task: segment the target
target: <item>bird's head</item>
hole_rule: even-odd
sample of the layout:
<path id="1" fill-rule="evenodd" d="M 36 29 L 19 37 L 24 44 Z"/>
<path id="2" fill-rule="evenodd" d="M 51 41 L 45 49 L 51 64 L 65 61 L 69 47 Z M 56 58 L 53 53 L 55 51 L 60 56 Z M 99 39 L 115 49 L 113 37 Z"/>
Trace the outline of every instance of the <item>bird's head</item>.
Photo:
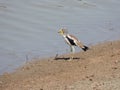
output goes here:
<path id="1" fill-rule="evenodd" d="M 61 29 L 57 32 L 61 35 L 64 35 L 68 33 L 67 30 L 62 28 L 63 29 Z"/>

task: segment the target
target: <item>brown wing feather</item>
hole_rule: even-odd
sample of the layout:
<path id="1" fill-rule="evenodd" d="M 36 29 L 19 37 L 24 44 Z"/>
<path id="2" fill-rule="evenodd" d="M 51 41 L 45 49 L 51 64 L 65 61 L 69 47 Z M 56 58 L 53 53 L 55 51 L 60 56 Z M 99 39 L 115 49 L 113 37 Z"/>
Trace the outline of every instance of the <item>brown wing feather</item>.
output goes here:
<path id="1" fill-rule="evenodd" d="M 84 46 L 79 40 L 77 43 L 80 48 L 83 48 Z"/>

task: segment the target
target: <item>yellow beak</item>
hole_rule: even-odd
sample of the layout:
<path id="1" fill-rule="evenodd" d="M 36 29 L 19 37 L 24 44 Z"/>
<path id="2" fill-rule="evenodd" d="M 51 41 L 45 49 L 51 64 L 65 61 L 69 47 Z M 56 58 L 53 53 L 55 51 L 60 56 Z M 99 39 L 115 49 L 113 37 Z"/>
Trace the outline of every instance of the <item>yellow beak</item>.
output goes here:
<path id="1" fill-rule="evenodd" d="M 57 32 L 60 34 L 64 33 L 63 32 L 61 29 Z"/>
<path id="2" fill-rule="evenodd" d="M 60 33 L 60 31 L 57 32 Z"/>

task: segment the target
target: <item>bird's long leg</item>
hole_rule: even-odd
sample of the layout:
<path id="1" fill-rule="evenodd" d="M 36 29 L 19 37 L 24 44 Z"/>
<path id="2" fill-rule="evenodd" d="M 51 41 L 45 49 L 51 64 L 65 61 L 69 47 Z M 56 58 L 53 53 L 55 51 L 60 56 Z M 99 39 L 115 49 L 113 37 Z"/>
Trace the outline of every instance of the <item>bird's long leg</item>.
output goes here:
<path id="1" fill-rule="evenodd" d="M 75 50 L 74 46 L 70 46 L 70 50 L 72 55 L 71 54 L 70 60 L 73 60 L 74 56 Z"/>

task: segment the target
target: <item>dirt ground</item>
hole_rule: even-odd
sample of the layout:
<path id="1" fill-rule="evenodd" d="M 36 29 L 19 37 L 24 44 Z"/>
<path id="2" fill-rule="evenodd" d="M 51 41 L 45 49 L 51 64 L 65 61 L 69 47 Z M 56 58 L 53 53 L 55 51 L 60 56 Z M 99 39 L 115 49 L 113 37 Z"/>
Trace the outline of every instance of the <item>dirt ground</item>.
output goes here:
<path id="1" fill-rule="evenodd" d="M 19 69 L 12 73 L 4 73 L 4 74 L 0 76 L 0 90 L 120 90 L 120 41 L 114 41 L 112 42 L 99 43 L 98 45 L 92 46 L 89 48 L 91 49 L 86 52 L 84 52 L 82 51 L 78 53 L 76 53 L 74 59 L 71 61 L 68 60 L 68 59 L 70 55 L 65 55 L 47 58 L 36 60 L 33 61 L 28 63 Z"/>

